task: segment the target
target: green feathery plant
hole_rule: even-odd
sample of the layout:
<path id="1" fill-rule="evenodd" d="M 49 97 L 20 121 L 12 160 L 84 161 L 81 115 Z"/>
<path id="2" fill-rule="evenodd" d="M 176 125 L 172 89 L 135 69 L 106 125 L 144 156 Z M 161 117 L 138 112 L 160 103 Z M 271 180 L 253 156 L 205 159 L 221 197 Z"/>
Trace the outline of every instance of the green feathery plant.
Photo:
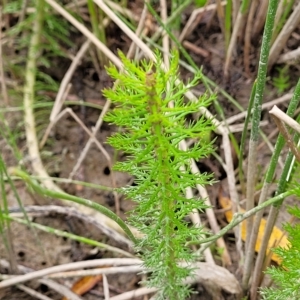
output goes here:
<path id="1" fill-rule="evenodd" d="M 300 284 L 299 277 L 300 263 L 299 259 L 300 245 L 300 224 L 292 225 L 288 223 L 284 225 L 284 228 L 288 234 L 288 239 L 290 243 L 289 248 L 276 248 L 272 251 L 282 258 L 283 264 L 279 267 L 269 267 L 266 273 L 270 274 L 275 283 L 277 287 L 267 288 L 262 289 L 261 292 L 263 299 L 271 300 L 290 299 L 300 299 Z M 300 219 L 300 209 L 297 207 L 292 207 L 289 211 L 292 215 Z"/>
<path id="2" fill-rule="evenodd" d="M 185 189 L 199 184 L 203 185 L 212 183 L 211 177 L 207 174 L 201 174 L 195 175 L 190 172 L 190 159 L 198 160 L 213 152 L 212 143 L 202 144 L 201 137 L 207 135 L 213 128 L 209 120 L 201 118 L 197 121 L 186 121 L 189 115 L 198 111 L 201 106 L 207 106 L 211 100 L 206 96 L 201 97 L 198 102 L 184 102 L 184 93 L 198 82 L 200 75 L 196 76 L 187 86 L 175 84 L 178 74 L 178 54 L 174 52 L 172 56 L 170 69 L 166 70 L 162 67 L 161 58 L 157 55 L 157 63 L 143 61 L 140 66 L 130 61 L 121 53 L 119 54 L 124 64 L 124 69 L 121 73 L 112 64 L 107 70 L 109 75 L 117 81 L 116 88 L 104 90 L 104 95 L 116 105 L 115 110 L 106 116 L 106 121 L 114 123 L 125 128 L 124 132 L 115 134 L 107 140 L 112 146 L 128 154 L 128 160 L 116 164 L 115 169 L 132 174 L 135 178 L 136 186 L 131 186 L 120 189 L 124 194 L 136 202 L 136 206 L 129 219 L 131 223 L 141 231 L 143 238 L 139 239 L 136 245 L 136 249 L 141 255 L 147 268 L 151 273 L 148 285 L 159 288 L 159 295 L 157 299 L 184 299 L 190 293 L 189 288 L 183 284 L 183 280 L 192 273 L 191 264 L 195 258 L 190 249 L 186 246 L 186 242 L 200 240 L 206 233 L 201 229 L 189 225 L 185 217 L 195 209 L 202 210 L 206 207 L 203 200 L 198 198 L 186 199 L 184 195 Z M 180 150 L 180 142 L 188 138 L 194 138 L 199 139 L 190 150 L 184 151 Z M 185 262 L 187 266 L 180 264 Z"/>
<path id="3" fill-rule="evenodd" d="M 278 76 L 272 78 L 272 84 L 277 88 L 279 93 L 281 94 L 290 88 L 291 84 L 290 82 L 289 69 L 289 65 L 287 65 L 281 68 L 277 67 L 276 69 L 278 73 Z"/>

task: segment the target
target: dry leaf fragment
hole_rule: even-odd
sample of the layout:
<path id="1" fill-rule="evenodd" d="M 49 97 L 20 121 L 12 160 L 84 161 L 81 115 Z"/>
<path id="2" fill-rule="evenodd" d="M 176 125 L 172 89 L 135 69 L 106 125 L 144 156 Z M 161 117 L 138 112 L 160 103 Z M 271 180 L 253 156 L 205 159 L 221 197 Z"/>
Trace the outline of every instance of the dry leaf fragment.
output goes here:
<path id="1" fill-rule="evenodd" d="M 274 227 L 269 240 L 266 255 L 268 255 L 271 249 L 275 247 L 279 246 L 286 249 L 289 244 L 288 240 L 284 232 L 279 229 L 278 227 L 274 226 Z M 231 222 L 233 215 L 231 208 L 232 204 L 230 198 L 226 196 L 222 190 L 220 190 L 219 197 L 219 202 L 222 208 L 226 210 L 225 215 L 227 222 Z M 259 252 L 262 242 L 266 225 L 266 220 L 262 218 L 260 225 L 257 239 L 255 247 L 255 252 Z M 241 232 L 242 240 L 245 241 L 246 239 L 246 219 L 242 223 Z M 271 258 L 275 263 L 281 264 L 282 260 L 277 254 L 273 253 Z M 240 213 L 244 213 L 246 211 L 241 209 Z"/>
<path id="2" fill-rule="evenodd" d="M 75 293 L 80 296 L 84 294 L 93 288 L 98 282 L 102 280 L 102 274 L 98 274 L 100 275 L 90 276 L 86 276 L 82 278 L 81 278 L 74 283 L 71 290 Z M 65 297 L 61 300 L 67 300 L 69 299 Z"/>

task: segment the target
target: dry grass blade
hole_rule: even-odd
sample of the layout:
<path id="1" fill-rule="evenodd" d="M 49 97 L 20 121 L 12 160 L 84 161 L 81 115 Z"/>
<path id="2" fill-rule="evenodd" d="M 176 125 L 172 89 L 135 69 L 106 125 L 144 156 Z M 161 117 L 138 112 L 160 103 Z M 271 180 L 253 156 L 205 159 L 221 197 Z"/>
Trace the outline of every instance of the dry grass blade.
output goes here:
<path id="1" fill-rule="evenodd" d="M 219 22 L 219 25 L 223 34 L 224 34 L 224 22 L 225 18 L 224 13 L 224 9 L 222 5 L 221 0 L 216 0 L 217 10 L 217 14 Z"/>
<path id="2" fill-rule="evenodd" d="M 195 29 L 199 22 L 203 13 L 211 10 L 215 10 L 216 8 L 216 4 L 209 4 L 202 8 L 199 8 L 193 11 L 181 33 L 178 40 L 182 42 L 191 32 Z M 227 4 L 227 1 L 222 1 L 221 4 L 223 6 Z"/>
<path id="3" fill-rule="evenodd" d="M 272 115 L 281 120 L 290 127 L 300 134 L 300 127 L 299 123 L 290 117 L 282 111 L 275 105 L 274 106 L 269 112 Z"/>
<path id="4" fill-rule="evenodd" d="M 262 105 L 262 109 L 268 109 L 273 106 L 276 105 L 278 105 L 287 101 L 291 99 L 293 95 L 292 93 L 288 93 L 284 95 L 283 96 L 268 102 L 267 102 Z M 244 111 L 229 118 L 224 121 L 225 124 L 231 124 L 237 121 L 246 117 L 247 113 L 248 112 Z"/>
<path id="5" fill-rule="evenodd" d="M 292 152 L 295 156 L 299 163 L 300 161 L 300 153 L 297 147 L 293 142 L 293 138 L 292 137 L 283 123 L 287 124 L 297 132 L 300 133 L 300 125 L 294 120 L 283 112 L 276 106 L 274 106 L 270 112 L 269 110 L 269 112 L 273 118 L 279 130 L 283 136 L 287 144 Z"/>
<path id="6" fill-rule="evenodd" d="M 167 70 L 168 68 L 169 70 L 169 61 L 170 43 L 169 38 L 167 33 L 165 32 L 163 32 L 162 44 L 163 48 L 163 60 Z M 161 19 L 164 24 L 166 24 L 167 18 L 167 5 L 166 0 L 160 0 L 161 14 Z"/>
<path id="7" fill-rule="evenodd" d="M 148 11 L 146 3 L 148 2 L 145 2 L 143 10 L 141 15 L 139 21 L 136 31 L 136 35 L 139 36 L 140 36 L 146 23 L 147 15 Z M 131 43 L 130 47 L 127 54 L 127 58 L 133 58 L 134 55 L 133 55 L 136 50 L 136 45 L 135 43 Z M 144 33 L 145 35 L 145 32 Z"/>
<path id="8" fill-rule="evenodd" d="M 256 11 L 258 0 L 255 0 L 251 2 L 251 4 L 248 16 L 247 21 L 245 32 L 244 47 L 244 63 L 245 71 L 250 77 L 250 62 L 249 55 L 250 57 L 251 39 L 251 34 L 253 27 L 255 11 Z"/>
<path id="9" fill-rule="evenodd" d="M 226 172 L 228 180 L 229 193 L 231 198 L 233 202 L 233 206 L 232 209 L 233 213 L 236 213 L 240 211 L 239 199 L 237 191 L 235 181 L 236 183 L 235 177 L 232 158 L 231 147 L 229 138 L 229 134 L 223 134 L 223 138 L 222 139 L 225 157 L 226 165 Z M 240 261 L 244 256 L 242 246 L 241 229 L 241 225 L 239 224 L 235 230 L 234 232 L 235 234 L 237 251 L 239 256 Z"/>
<path id="10" fill-rule="evenodd" d="M 243 12 L 240 10 L 238 13 L 237 18 L 234 23 L 234 26 L 233 31 L 231 36 L 229 45 L 227 50 L 224 68 L 224 72 L 225 78 L 228 78 L 229 74 L 229 69 L 233 55 L 234 50 L 238 36 L 245 21 L 245 17 L 247 14 L 249 7 L 249 5 L 247 9 L 247 10 Z"/>
<path id="11" fill-rule="evenodd" d="M 283 54 L 279 57 L 278 62 L 280 64 L 287 63 L 293 65 L 297 65 L 299 63 L 300 57 L 300 47 L 296 49 L 288 52 L 284 54 Z"/>
<path id="12" fill-rule="evenodd" d="M 106 275 L 103 275 L 103 287 L 105 300 L 109 300 L 110 299 L 109 286 L 108 281 Z"/>
<path id="13" fill-rule="evenodd" d="M 135 297 L 145 296 L 157 292 L 157 289 L 155 288 L 148 288 L 144 287 L 135 290 L 123 293 L 117 296 L 111 297 L 110 300 L 129 300 L 137 298 Z"/>
<path id="14" fill-rule="evenodd" d="M 114 53 L 107 48 L 102 42 L 98 40 L 96 36 L 91 32 L 83 25 L 78 21 L 62 7 L 54 1 L 52 0 L 45 0 L 49 5 L 59 13 L 81 32 L 89 39 L 94 43 L 96 47 L 106 55 L 108 59 L 110 59 L 114 64 L 120 68 L 122 67 L 122 64 L 118 57 L 114 55 Z"/>
<path id="15" fill-rule="evenodd" d="M 131 266 L 135 268 L 131 271 L 144 270 L 141 266 L 141 261 L 137 259 L 99 259 L 97 260 L 80 262 L 68 264 L 65 265 L 52 267 L 47 269 L 33 272 L 23 275 L 5 280 L 0 285 L 2 287 L 6 287 L 15 284 L 38 278 L 65 270 L 80 269 L 87 267 L 95 267 L 109 265 L 128 265 L 133 264 L 139 266 Z M 219 266 L 199 262 L 194 265 L 195 271 L 195 275 L 191 278 L 187 279 L 187 284 L 193 284 L 199 282 L 205 284 L 209 283 L 232 294 L 236 294 L 240 293 L 240 287 L 238 282 L 235 278 L 234 275 L 224 268 Z M 39 279 L 40 281 L 57 290 L 53 285 L 53 281 L 46 279 Z M 101 272 L 105 270 L 104 273 L 109 272 L 110 267 L 105 269 L 99 269 L 89 271 L 91 274 Z M 156 289 L 142 289 L 147 293 L 156 291 Z M 117 268 L 111 268 L 112 273 L 116 272 Z M 81 271 L 77 275 L 82 275 L 86 271 Z M 68 297 L 70 296 L 63 290 L 63 294 Z M 120 299 L 121 295 L 111 298 Z M 130 292 L 125 295 L 133 295 L 134 292 Z M 5 265 L 5 261 L 1 260 L 0 263 Z M 121 269 L 126 272 L 126 267 Z M 131 298 L 123 298 L 127 300 Z M 127 271 L 130 271 L 128 267 Z M 76 276 L 76 273 L 72 274 Z M 124 293 L 122 297 L 124 297 Z"/>
<path id="16" fill-rule="evenodd" d="M 109 163 L 109 167 L 112 168 L 112 161 L 108 153 L 98 140 L 96 138 L 93 132 L 90 131 L 81 120 L 73 111 L 71 108 L 66 108 L 56 116 L 52 123 L 50 123 L 50 131 L 60 119 L 66 114 L 70 114 L 73 118 L 80 126 L 89 136 L 91 140 L 95 143 L 101 152 L 105 157 L 108 163 Z M 115 183 L 114 186 L 115 187 L 116 187 Z"/>
<path id="17" fill-rule="evenodd" d="M 140 265 L 125 265 L 127 266 L 122 266 L 116 267 L 112 266 L 112 267 L 103 266 L 103 268 L 86 269 L 82 270 L 65 272 L 60 272 L 49 275 L 46 277 L 53 278 L 66 278 L 79 277 L 92 276 L 106 274 L 119 274 L 124 273 L 122 274 L 131 273 L 135 273 L 142 272 L 144 268 Z"/>
<path id="18" fill-rule="evenodd" d="M 59 99 L 60 100 L 55 100 L 55 102 L 50 116 L 50 123 L 49 123 L 47 128 L 46 129 L 43 137 L 39 145 L 39 146 L 41 150 L 44 146 L 47 140 L 52 129 L 55 125 L 58 119 L 57 119 L 57 115 L 58 115 L 63 105 L 65 100 L 68 96 L 69 93 L 72 86 L 68 83 L 63 94 L 62 95 Z M 57 120 L 55 122 L 55 117 Z M 52 115 L 54 116 L 51 117 L 51 114 Z"/>
<path id="19" fill-rule="evenodd" d="M 80 63 L 81 60 L 90 46 L 91 42 L 92 41 L 88 40 L 87 41 L 83 43 L 78 52 L 74 58 L 68 70 L 65 74 L 64 77 L 61 82 L 60 87 L 55 100 L 50 116 L 50 122 L 54 121 L 54 120 L 58 114 L 60 112 L 63 105 L 63 97 L 67 89 L 67 87 L 76 69 Z"/>
<path id="20" fill-rule="evenodd" d="M 29 295 L 35 298 L 42 300 L 53 300 L 53 299 L 46 296 L 26 286 L 21 284 L 17 286 L 18 288 L 19 289 L 23 291 Z"/>
<path id="21" fill-rule="evenodd" d="M 285 46 L 287 41 L 291 34 L 295 29 L 298 25 L 300 21 L 300 2 L 299 2 L 292 13 L 289 18 L 286 22 L 280 33 L 273 44 L 270 51 L 269 62 L 268 68 L 271 69 L 271 68 L 278 58 L 280 53 Z"/>
<path id="22" fill-rule="evenodd" d="M 2 47 L 2 28 L 0 30 L 0 42 L 1 40 L 0 49 L 0 75 L 2 92 L 2 96 L 4 100 L 4 103 L 7 107 L 9 104 L 9 99 L 7 91 L 6 83 L 5 78 L 3 66 L 3 61 L 5 61 L 1 58 L 3 58 Z M 0 23 L 2 27 L 2 10 L 2 9 L 0 6 Z"/>
<path id="23" fill-rule="evenodd" d="M 70 298 L 68 299 L 81 300 L 83 299 L 81 298 L 75 294 L 66 287 L 52 280 L 48 279 L 38 279 L 37 281 L 51 288 L 63 296 Z M 21 266 L 23 265 L 18 265 L 18 269 L 20 273 L 26 273 L 33 272 L 33 270 L 27 267 Z M 0 265 L 5 268 L 9 268 L 9 263 L 5 260 L 1 259 L 0 261 Z M 28 294 L 29 293 L 31 292 L 26 286 L 25 289 Z M 23 285 L 17 284 L 18 288 Z M 12 280 L 15 278 L 11 278 Z M 37 291 L 32 291 L 35 292 Z"/>
<path id="24" fill-rule="evenodd" d="M 137 264 L 141 264 L 142 262 L 141 260 L 137 259 L 119 258 L 114 259 L 99 259 L 88 261 L 84 261 L 55 266 L 53 267 L 47 268 L 29 273 L 11 278 L 0 282 L 0 289 L 6 287 L 31 280 L 39 278 L 55 273 L 64 271 L 73 270 L 90 267 L 97 267 L 107 265 L 122 265 Z"/>
<path id="25" fill-rule="evenodd" d="M 77 218 L 83 221 L 96 227 L 102 232 L 109 237 L 113 239 L 118 243 L 125 244 L 128 248 L 132 248 L 133 244 L 131 241 L 112 228 L 108 226 L 104 222 L 94 218 L 88 215 L 85 215 L 76 209 L 72 207 L 67 207 L 52 205 L 48 205 L 46 206 L 25 206 L 24 209 L 29 216 L 36 217 L 41 217 L 48 216 L 54 213 L 59 214 L 65 215 L 73 218 Z M 20 208 L 10 208 L 10 216 L 18 218 L 23 217 L 23 212 L 20 212 Z"/>
<path id="26" fill-rule="evenodd" d="M 261 33 L 265 23 L 266 16 L 268 5 L 268 1 L 259 1 L 259 6 L 257 9 L 255 20 L 253 27 L 252 35 L 252 39 L 255 40 L 258 38 Z"/>

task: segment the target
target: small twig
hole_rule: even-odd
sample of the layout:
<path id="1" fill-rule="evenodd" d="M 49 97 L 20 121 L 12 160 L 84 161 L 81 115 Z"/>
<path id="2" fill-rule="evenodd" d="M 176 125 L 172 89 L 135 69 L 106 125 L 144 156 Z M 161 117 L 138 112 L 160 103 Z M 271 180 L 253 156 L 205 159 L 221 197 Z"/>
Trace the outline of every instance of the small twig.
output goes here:
<path id="1" fill-rule="evenodd" d="M 239 0 L 236 0 L 232 1 L 232 16 L 233 20 L 236 20 L 238 14 L 239 8 L 240 10 L 241 1 Z"/>
<path id="2" fill-rule="evenodd" d="M 89 244 L 107 251 L 111 251 L 113 253 L 119 254 L 125 257 L 134 257 L 134 255 L 128 252 L 116 247 L 110 246 L 110 245 L 95 241 L 96 240 L 87 239 L 81 236 L 76 235 L 71 233 L 50 227 L 37 223 L 31 222 L 30 225 L 33 228 L 35 228 L 45 232 L 50 233 L 57 236 L 68 238 L 75 241 L 82 242 L 87 241 Z M 9 216 L 5 215 L 3 215 L 4 218 L 28 226 L 27 222 L 22 219 L 18 218 L 13 218 Z"/>
<path id="3" fill-rule="evenodd" d="M 206 58 L 209 57 L 210 52 L 205 49 L 201 47 L 195 45 L 195 44 L 185 40 L 184 42 L 183 40 L 183 46 L 188 49 L 194 52 L 195 53 L 200 55 Z"/>
<path id="4" fill-rule="evenodd" d="M 207 263 L 197 262 L 191 266 L 194 270 L 194 275 L 186 280 L 186 284 L 193 284 L 199 282 L 210 282 L 212 285 L 220 287 L 226 291 L 233 294 L 238 294 L 240 291 L 240 287 L 238 282 L 233 275 L 226 269 L 216 265 L 212 265 Z M 30 280 L 49 275 L 61 270 L 66 270 L 79 269 L 87 267 L 96 267 L 108 265 L 131 265 L 135 264 L 141 271 L 145 271 L 145 269 L 142 265 L 142 261 L 138 259 L 99 259 L 90 261 L 72 263 L 61 266 L 57 266 L 23 275 L 13 278 L 8 279 L 0 283 L 0 288 L 2 288 L 3 283 L 5 283 L 5 287 Z M 158 290 L 154 288 L 148 289 L 147 287 L 133 291 L 127 292 L 115 297 L 109 298 L 114 300 L 127 299 L 132 299 L 133 297 L 156 292 Z M 22 266 L 18 268 L 24 272 L 30 272 L 31 270 Z M 39 281 L 51 286 L 45 281 L 52 282 L 52 280 L 46 279 L 39 279 Z M 0 259 L 0 265 L 9 265 L 6 261 Z"/>

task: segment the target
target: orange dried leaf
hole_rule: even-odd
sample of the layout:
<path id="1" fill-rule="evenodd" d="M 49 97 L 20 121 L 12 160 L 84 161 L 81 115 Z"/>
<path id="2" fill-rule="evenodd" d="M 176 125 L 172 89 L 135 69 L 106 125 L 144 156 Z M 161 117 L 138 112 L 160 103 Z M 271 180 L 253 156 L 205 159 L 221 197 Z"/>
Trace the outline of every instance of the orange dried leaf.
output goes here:
<path id="1" fill-rule="evenodd" d="M 284 232 L 279 229 L 278 227 L 274 226 L 274 227 L 269 240 L 266 254 L 267 256 L 272 248 L 279 246 L 285 248 L 289 245 L 287 238 Z M 220 190 L 219 197 L 219 202 L 222 208 L 226 210 L 225 215 L 227 222 L 231 221 L 233 217 L 233 214 L 231 209 L 232 203 L 229 197 L 225 196 Z M 259 252 L 264 234 L 266 225 L 266 220 L 262 218 L 260 225 L 257 239 L 255 247 L 255 252 Z M 246 239 L 246 220 L 244 220 L 241 225 L 241 236 L 243 241 L 247 240 Z M 281 265 L 281 258 L 277 255 L 273 253 L 271 257 L 272 260 Z M 241 209 L 241 214 L 246 211 Z"/>
<path id="2" fill-rule="evenodd" d="M 80 279 L 74 283 L 72 288 L 71 290 L 79 296 L 84 294 L 94 287 L 98 282 L 102 280 L 102 275 L 100 274 L 101 275 L 91 276 L 86 276 Z M 69 299 L 65 297 L 61 300 L 67 300 Z"/>

